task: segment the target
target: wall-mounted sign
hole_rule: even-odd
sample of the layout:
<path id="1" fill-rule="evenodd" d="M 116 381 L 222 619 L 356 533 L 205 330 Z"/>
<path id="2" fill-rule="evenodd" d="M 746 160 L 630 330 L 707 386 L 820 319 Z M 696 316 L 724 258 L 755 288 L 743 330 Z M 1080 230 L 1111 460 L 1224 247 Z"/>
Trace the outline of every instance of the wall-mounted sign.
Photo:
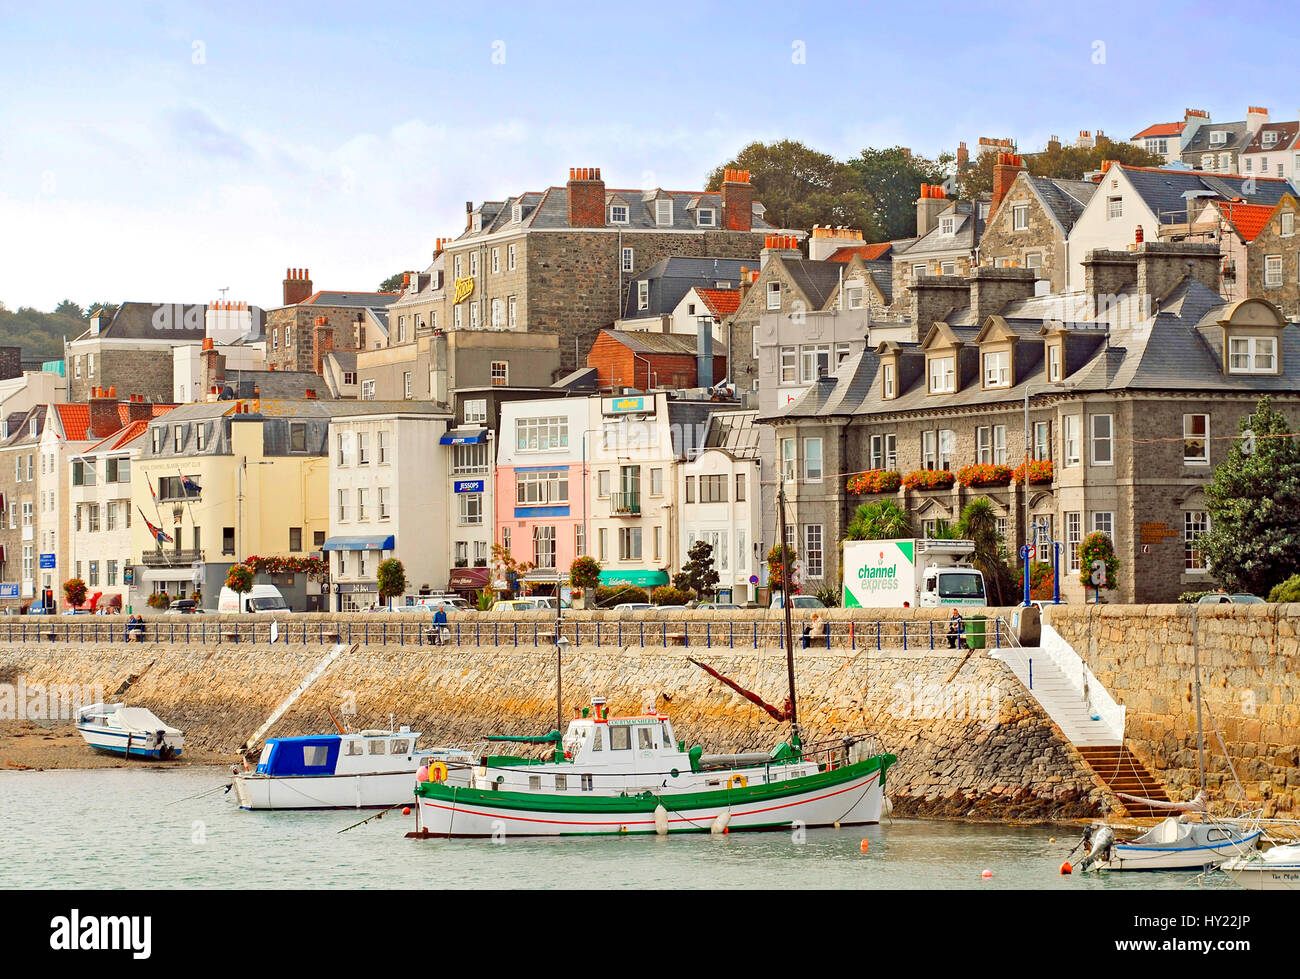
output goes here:
<path id="1" fill-rule="evenodd" d="M 461 302 L 470 297 L 474 291 L 475 281 L 471 275 L 454 280 L 454 288 L 453 303 L 456 304 Z"/>
<path id="2" fill-rule="evenodd" d="M 123 570 L 123 584 L 127 586 L 132 586 L 134 583 L 134 570 L 132 566 L 126 566 Z"/>
<path id="3" fill-rule="evenodd" d="M 55 554 L 51 553 L 43 553 L 39 555 L 39 568 L 43 570 L 56 568 L 55 558 Z"/>
<path id="4" fill-rule="evenodd" d="M 1164 523 L 1150 522 L 1140 524 L 1139 530 L 1141 543 L 1146 544 L 1159 543 L 1166 539 L 1179 537 L 1179 533 Z"/>
<path id="5" fill-rule="evenodd" d="M 18 583 L 0 583 L 0 599 L 20 598 L 19 591 L 20 587 Z"/>
<path id="6" fill-rule="evenodd" d="M 643 413 L 653 410 L 652 403 L 648 405 L 649 398 L 642 396 L 635 397 L 623 397 L 608 399 L 605 413 Z"/>
<path id="7" fill-rule="evenodd" d="M 477 480 L 460 480 L 454 481 L 454 493 L 480 493 L 484 492 L 485 481 L 481 479 Z"/>

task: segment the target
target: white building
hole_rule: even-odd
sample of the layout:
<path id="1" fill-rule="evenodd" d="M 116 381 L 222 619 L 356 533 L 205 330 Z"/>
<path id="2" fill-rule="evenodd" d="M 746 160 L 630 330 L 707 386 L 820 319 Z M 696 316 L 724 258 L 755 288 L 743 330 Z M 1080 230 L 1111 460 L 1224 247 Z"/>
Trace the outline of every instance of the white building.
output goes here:
<path id="1" fill-rule="evenodd" d="M 202 361 L 202 343 L 186 343 L 173 346 L 173 398 L 177 405 L 204 401 L 207 393 L 204 389 Z M 225 359 L 224 364 L 226 376 L 237 375 L 241 371 L 266 372 L 264 344 L 221 344 L 218 348 Z"/>
<path id="2" fill-rule="evenodd" d="M 377 567 L 391 556 L 403 561 L 410 595 L 417 592 L 422 584 L 447 581 L 449 564 L 447 544 L 451 508 L 446 492 L 446 454 L 438 450 L 439 440 L 448 427 L 448 414 L 413 412 L 339 416 L 330 421 L 329 479 L 330 531 L 323 548 L 330 563 L 331 610 L 359 610 L 378 603 Z"/>

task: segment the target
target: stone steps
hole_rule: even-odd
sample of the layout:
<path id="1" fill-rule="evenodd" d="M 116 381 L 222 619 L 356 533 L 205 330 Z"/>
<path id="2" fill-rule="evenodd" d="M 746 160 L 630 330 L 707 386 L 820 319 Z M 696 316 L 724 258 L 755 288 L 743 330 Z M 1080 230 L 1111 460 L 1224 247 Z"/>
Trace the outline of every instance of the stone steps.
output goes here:
<path id="1" fill-rule="evenodd" d="M 1006 663 L 1071 742 L 1077 746 L 1114 746 L 1118 743 L 1109 728 L 1103 721 L 1092 719 L 1092 714 L 1080 691 L 1060 669 L 1049 655 L 1033 647 L 1020 648 L 1003 648 L 995 654 Z"/>
<path id="2" fill-rule="evenodd" d="M 1078 746 L 1078 750 L 1090 766 L 1112 791 L 1145 797 L 1157 801 L 1170 801 L 1163 786 L 1132 753 L 1126 745 L 1114 746 Z M 1159 809 L 1120 799 L 1130 817 L 1161 817 L 1169 815 L 1169 811 Z"/>

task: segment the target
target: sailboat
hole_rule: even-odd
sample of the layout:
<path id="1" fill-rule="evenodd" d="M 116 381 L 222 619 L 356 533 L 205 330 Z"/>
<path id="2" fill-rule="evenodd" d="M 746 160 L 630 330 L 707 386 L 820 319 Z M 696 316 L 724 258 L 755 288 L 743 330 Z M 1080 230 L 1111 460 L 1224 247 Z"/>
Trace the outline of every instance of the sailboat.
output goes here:
<path id="1" fill-rule="evenodd" d="M 489 739 L 542 746 L 550 757 L 482 756 L 465 787 L 438 780 L 417 784 L 417 829 L 407 837 L 418 838 L 706 833 L 878 823 L 883 808 L 885 775 L 897 757 L 877 751 L 865 735 L 807 745 L 797 721 L 790 612 L 786 607 L 785 633 L 789 695 L 785 709 L 775 709 L 730 680 L 725 682 L 791 726 L 790 735 L 771 751 L 710 756 L 675 739 L 670 717 L 651 708 L 635 715 L 611 717 L 601 696 L 568 723 L 566 730 L 535 736 L 496 736 Z"/>

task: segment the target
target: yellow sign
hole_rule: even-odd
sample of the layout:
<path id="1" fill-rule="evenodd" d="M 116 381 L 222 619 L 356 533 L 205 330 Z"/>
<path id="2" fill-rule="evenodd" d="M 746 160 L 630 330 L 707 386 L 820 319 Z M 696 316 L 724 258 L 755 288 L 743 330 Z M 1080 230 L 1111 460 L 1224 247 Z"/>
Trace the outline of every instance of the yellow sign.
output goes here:
<path id="1" fill-rule="evenodd" d="M 475 284 L 474 278 L 470 276 L 465 276 L 454 281 L 454 292 L 453 303 L 457 304 L 465 300 L 473 293 Z"/>

